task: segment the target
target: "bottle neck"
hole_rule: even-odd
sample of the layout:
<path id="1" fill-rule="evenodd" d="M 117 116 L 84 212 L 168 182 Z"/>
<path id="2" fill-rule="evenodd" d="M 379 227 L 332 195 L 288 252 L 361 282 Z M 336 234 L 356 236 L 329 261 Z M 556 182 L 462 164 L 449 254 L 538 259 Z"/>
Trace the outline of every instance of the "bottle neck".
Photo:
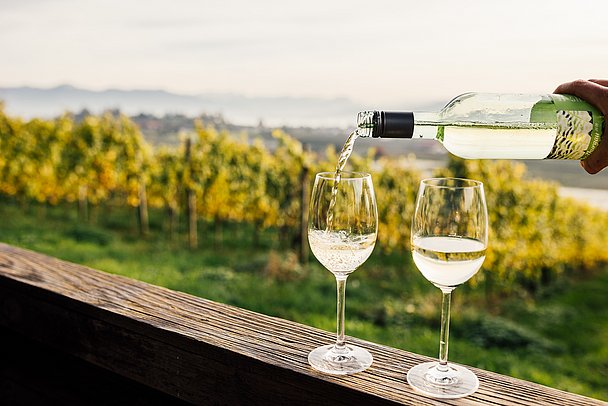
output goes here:
<path id="1" fill-rule="evenodd" d="M 437 113 L 422 113 L 378 111 L 366 111 L 359 113 L 357 120 L 357 128 L 356 133 L 358 137 L 389 138 L 412 138 L 435 139 L 437 138 L 439 123 Z"/>
<path id="2" fill-rule="evenodd" d="M 440 124 L 439 117 L 437 113 L 432 113 L 428 112 L 420 113 L 416 112 L 418 113 L 414 113 L 414 125 L 413 134 L 412 138 L 421 139 L 438 139 L 438 131 Z"/>

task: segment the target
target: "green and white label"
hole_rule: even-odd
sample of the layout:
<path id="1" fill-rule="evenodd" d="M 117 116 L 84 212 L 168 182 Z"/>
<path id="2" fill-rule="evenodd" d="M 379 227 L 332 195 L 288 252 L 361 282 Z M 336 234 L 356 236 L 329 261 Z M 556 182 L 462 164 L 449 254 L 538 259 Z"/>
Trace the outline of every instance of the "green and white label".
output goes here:
<path id="1" fill-rule="evenodd" d="M 593 115 L 591 111 L 573 111 L 559 110 L 557 113 L 557 125 L 555 143 L 547 159 L 572 159 L 581 160 L 586 158 L 595 148 L 599 143 L 601 136 L 601 132 L 594 132 Z"/>
<path id="2" fill-rule="evenodd" d="M 530 121 L 534 123 L 556 123 L 556 134 L 554 144 L 546 159 L 564 159 L 583 160 L 588 157 L 599 144 L 602 136 L 604 122 L 604 118 L 600 111 L 593 106 L 574 96 L 553 94 L 535 104 L 532 109 Z"/>

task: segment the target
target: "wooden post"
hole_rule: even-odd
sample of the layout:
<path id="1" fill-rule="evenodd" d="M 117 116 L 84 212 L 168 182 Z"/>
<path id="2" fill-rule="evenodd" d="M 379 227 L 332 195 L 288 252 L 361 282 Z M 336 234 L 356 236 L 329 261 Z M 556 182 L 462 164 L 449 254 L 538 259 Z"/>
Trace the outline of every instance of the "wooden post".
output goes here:
<path id="1" fill-rule="evenodd" d="M 301 205 L 300 228 L 300 241 L 299 258 L 301 264 L 307 264 L 309 257 L 309 248 L 307 236 L 308 236 L 308 217 L 310 193 L 310 188 L 309 186 L 310 180 L 308 164 L 304 161 L 302 168 L 300 179 L 301 187 Z M 304 154 L 306 155 L 309 150 L 310 146 L 306 144 Z"/>
<path id="2" fill-rule="evenodd" d="M 170 203 L 167 207 L 168 225 L 167 223 L 168 233 L 169 235 L 172 240 L 174 239 L 177 228 L 176 223 L 177 225 L 177 209 L 171 204 Z"/>
<path id="3" fill-rule="evenodd" d="M 187 193 L 188 209 L 188 224 L 189 246 L 191 249 L 195 249 L 198 247 L 197 228 L 196 195 L 192 189 L 188 189 Z"/>
<path id="4" fill-rule="evenodd" d="M 186 186 L 186 194 L 188 229 L 188 236 L 189 246 L 192 250 L 198 248 L 197 223 L 197 213 L 196 208 L 197 204 L 195 192 L 188 183 Z M 190 137 L 186 141 L 185 155 L 186 165 L 191 175 L 192 172 L 192 166 L 191 151 L 192 147 Z"/>
<path id="5" fill-rule="evenodd" d="M 88 221 L 89 217 L 88 208 L 88 200 L 87 185 L 80 185 L 78 190 L 79 216 L 82 221 Z"/>
<path id="6" fill-rule="evenodd" d="M 139 188 L 139 198 L 138 213 L 139 231 L 142 236 L 147 236 L 149 233 L 149 221 L 147 201 L 147 197 L 145 181 L 140 177 Z"/>

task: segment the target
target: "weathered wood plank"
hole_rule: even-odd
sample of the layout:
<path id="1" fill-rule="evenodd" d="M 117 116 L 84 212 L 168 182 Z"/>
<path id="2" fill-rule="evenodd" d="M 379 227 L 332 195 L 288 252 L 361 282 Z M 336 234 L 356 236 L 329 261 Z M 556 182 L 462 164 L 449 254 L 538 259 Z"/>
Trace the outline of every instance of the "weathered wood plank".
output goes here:
<path id="1" fill-rule="evenodd" d="M 474 395 L 456 402 L 447 402 L 425 397 L 413 391 L 406 382 L 405 375 L 410 367 L 429 358 L 356 339 L 349 340 L 367 348 L 374 356 L 375 362 L 369 370 L 353 376 L 335 377 L 319 374 L 308 366 L 307 355 L 311 348 L 333 341 L 333 334 L 289 321 L 267 316 L 122 277 L 104 273 L 22 249 L 0 244 L 0 326 L 116 374 L 177 398 L 200 404 L 349 404 L 472 404 L 526 405 L 539 404 L 589 405 L 605 403 L 589 398 L 473 368 L 480 379 L 480 389 Z"/>

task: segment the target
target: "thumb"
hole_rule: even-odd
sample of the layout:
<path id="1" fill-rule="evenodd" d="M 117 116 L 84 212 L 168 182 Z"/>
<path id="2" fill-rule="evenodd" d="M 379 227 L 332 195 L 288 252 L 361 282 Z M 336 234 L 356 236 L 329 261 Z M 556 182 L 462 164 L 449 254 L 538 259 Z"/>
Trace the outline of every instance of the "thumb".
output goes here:
<path id="1" fill-rule="evenodd" d="M 600 144 L 585 160 L 581 161 L 581 166 L 590 174 L 595 174 L 599 172 L 603 169 L 608 166 L 608 129 L 605 130 L 603 135 Z"/>

